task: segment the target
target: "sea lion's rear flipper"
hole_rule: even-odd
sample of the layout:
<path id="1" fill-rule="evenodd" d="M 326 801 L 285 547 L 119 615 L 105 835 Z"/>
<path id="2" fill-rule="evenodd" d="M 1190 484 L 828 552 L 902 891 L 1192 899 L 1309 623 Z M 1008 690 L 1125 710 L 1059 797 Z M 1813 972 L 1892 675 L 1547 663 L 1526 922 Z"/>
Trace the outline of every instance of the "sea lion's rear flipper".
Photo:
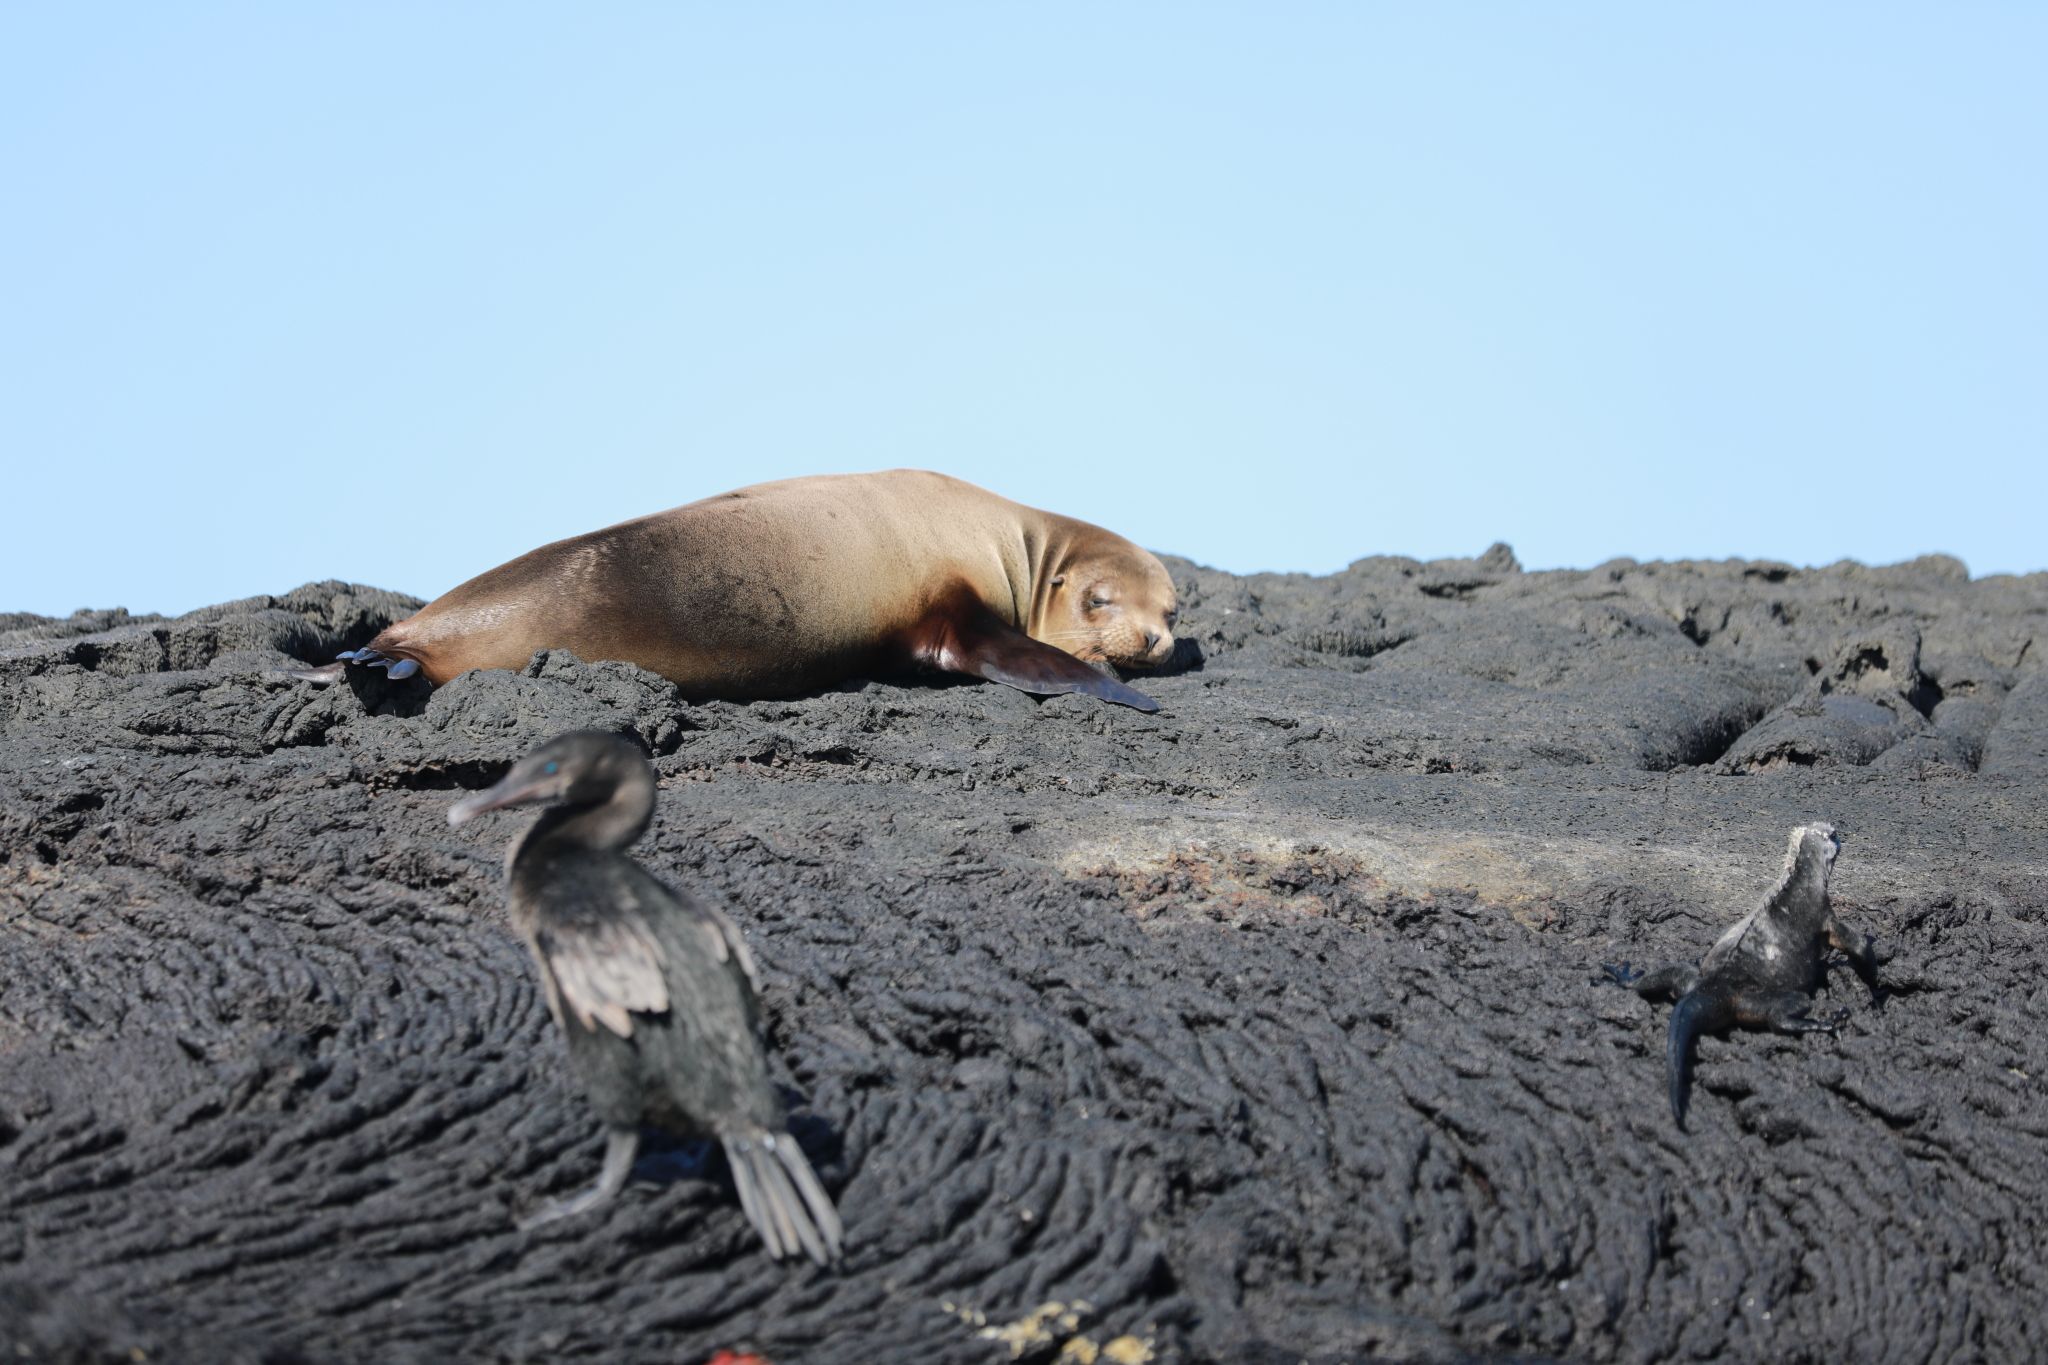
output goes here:
<path id="1" fill-rule="evenodd" d="M 340 653 L 336 661 L 349 661 L 364 665 L 384 668 L 391 680 L 400 680 L 410 676 L 419 670 L 419 663 L 411 658 L 388 655 L 376 649 L 366 647 L 355 651 Z"/>
<path id="2" fill-rule="evenodd" d="M 365 649 L 340 653 L 332 663 L 314 668 L 277 670 L 298 678 L 324 686 L 340 681 L 344 674 L 349 662 L 384 668 L 391 680 L 400 680 L 409 677 L 419 670 L 419 662 L 410 658 L 389 656 L 372 649 Z"/>
<path id="3" fill-rule="evenodd" d="M 979 605 L 965 614 L 966 619 L 939 623 L 935 635 L 951 637 L 915 648 L 918 657 L 943 669 L 977 676 L 1034 694 L 1083 693 L 1146 712 L 1159 710 L 1155 700 L 1100 672 L 1069 653 L 1030 637 Z"/>
<path id="4" fill-rule="evenodd" d="M 281 669 L 275 670 L 296 678 L 324 686 L 339 682 L 345 673 L 346 663 L 339 659 L 329 664 L 303 669 Z"/>

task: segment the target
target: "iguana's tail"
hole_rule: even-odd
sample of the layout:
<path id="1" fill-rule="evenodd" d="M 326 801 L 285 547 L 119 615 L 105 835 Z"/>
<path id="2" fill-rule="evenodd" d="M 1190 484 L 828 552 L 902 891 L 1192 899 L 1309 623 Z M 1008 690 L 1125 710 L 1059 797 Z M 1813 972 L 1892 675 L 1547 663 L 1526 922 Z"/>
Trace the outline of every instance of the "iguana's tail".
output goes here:
<path id="1" fill-rule="evenodd" d="M 1667 1034 L 1667 1069 L 1670 1103 L 1675 1122 L 1680 1131 L 1686 1131 L 1686 1118 L 1689 1102 L 1688 1085 L 1693 1047 L 1699 1034 L 1711 1027 L 1716 1000 L 1706 992 L 1695 990 L 1681 997 L 1673 1010 Z"/>

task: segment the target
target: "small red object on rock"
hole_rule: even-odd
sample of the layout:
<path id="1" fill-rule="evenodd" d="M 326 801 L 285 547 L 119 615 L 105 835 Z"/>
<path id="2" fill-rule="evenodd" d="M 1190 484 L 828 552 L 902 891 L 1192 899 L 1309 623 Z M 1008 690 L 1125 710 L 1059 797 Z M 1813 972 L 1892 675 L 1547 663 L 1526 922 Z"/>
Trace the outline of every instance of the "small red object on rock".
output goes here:
<path id="1" fill-rule="evenodd" d="M 773 1365 L 766 1358 L 752 1353 L 737 1353 L 727 1350 L 721 1350 L 708 1361 L 706 1365 Z"/>

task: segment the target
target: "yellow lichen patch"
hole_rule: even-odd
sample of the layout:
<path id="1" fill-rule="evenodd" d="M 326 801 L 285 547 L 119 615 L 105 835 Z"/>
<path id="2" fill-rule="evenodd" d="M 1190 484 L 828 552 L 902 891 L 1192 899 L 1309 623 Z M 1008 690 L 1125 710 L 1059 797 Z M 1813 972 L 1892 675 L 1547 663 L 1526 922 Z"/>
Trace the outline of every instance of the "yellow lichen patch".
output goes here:
<path id="1" fill-rule="evenodd" d="M 1055 1365 L 1096 1365 L 1101 1349 L 1091 1338 L 1084 1336 L 1076 1336 L 1069 1339 L 1064 1345 Z"/>
<path id="2" fill-rule="evenodd" d="M 1160 916 L 1237 924 L 1249 919 L 1326 917 L 1377 885 L 1357 861 L 1331 854 L 1315 844 L 1293 844 L 1281 849 L 1235 847 L 1203 842 L 1133 866 L 1115 862 L 1075 869 L 1076 874 L 1107 883 L 1115 896 L 1141 921 Z"/>
<path id="3" fill-rule="evenodd" d="M 1089 840 L 1068 846 L 1056 855 L 1062 871 L 1075 878 L 1108 877 L 1109 888 L 1140 919 L 1191 909 L 1205 918 L 1228 918 L 1239 903 L 1254 914 L 1268 907 L 1293 915 L 1309 895 L 1323 901 L 1324 913 L 1342 913 L 1355 898 L 1374 902 L 1393 895 L 1420 898 L 1459 888 L 1494 906 L 1558 898 L 1591 881 L 1630 881 L 1694 903 L 1741 902 L 1749 895 L 1750 858 L 1731 836 L 1638 845 L 1605 837 L 1560 838 L 1323 820 L 1306 821 L 1243 808 L 1167 814 L 1163 823 L 1098 825 Z M 1882 866 L 1873 870 L 1859 862 L 1859 873 L 1903 894 L 1907 885 Z M 1530 912 L 1540 921 L 1547 906 Z"/>
<path id="4" fill-rule="evenodd" d="M 1010 1346 L 1013 1359 L 1020 1358 L 1029 1351 L 1051 1345 L 1055 1338 L 1055 1331 L 1072 1334 L 1078 1327 L 1082 1317 L 1092 1311 L 1092 1305 L 1077 1299 L 1071 1306 L 1056 1301 L 1044 1303 L 1024 1317 L 1006 1325 L 986 1327 L 977 1334 L 980 1338 L 1003 1341 Z"/>
<path id="5" fill-rule="evenodd" d="M 1560 921 L 1560 914 L 1553 902 L 1547 898 L 1522 900 L 1508 906 L 1510 916 L 1525 927 L 1540 932 L 1547 932 L 1556 928 Z"/>
<path id="6" fill-rule="evenodd" d="M 1106 1343 L 1101 1349 L 1100 1355 L 1102 1360 L 1110 1365 L 1145 1365 L 1154 1358 L 1151 1338 L 1141 1340 L 1133 1335 L 1125 1335 Z"/>

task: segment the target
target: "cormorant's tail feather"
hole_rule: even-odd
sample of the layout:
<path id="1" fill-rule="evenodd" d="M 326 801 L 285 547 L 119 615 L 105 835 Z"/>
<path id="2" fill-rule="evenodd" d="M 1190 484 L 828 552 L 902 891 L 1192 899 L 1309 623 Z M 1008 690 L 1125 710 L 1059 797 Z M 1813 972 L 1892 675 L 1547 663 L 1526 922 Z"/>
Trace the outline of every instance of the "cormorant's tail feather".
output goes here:
<path id="1" fill-rule="evenodd" d="M 843 1225 L 793 1136 L 756 1132 L 726 1135 L 722 1139 L 743 1208 L 772 1258 L 780 1259 L 801 1250 L 819 1265 L 828 1265 L 840 1255 Z"/>
<path id="2" fill-rule="evenodd" d="M 761 1196 L 753 1172 L 753 1165 L 745 1148 L 750 1145 L 745 1139 L 729 1138 L 724 1140 L 734 1184 L 746 1217 L 761 1237 L 772 1259 L 781 1259 L 783 1252 L 778 1229 L 764 1218 L 761 1206 Z"/>
<path id="3" fill-rule="evenodd" d="M 1703 1030 L 1704 1017 L 1712 1007 L 1708 996 L 1696 990 L 1681 997 L 1673 1010 L 1667 1034 L 1667 1071 L 1671 1109 L 1678 1129 L 1684 1132 L 1689 1100 L 1688 1089 L 1690 1055 L 1695 1040 Z"/>
<path id="4" fill-rule="evenodd" d="M 814 1173 L 801 1148 L 794 1138 L 786 1135 L 776 1141 L 775 1152 L 797 1189 L 832 1261 L 840 1257 L 843 1238 L 843 1225 L 833 1202 Z"/>

